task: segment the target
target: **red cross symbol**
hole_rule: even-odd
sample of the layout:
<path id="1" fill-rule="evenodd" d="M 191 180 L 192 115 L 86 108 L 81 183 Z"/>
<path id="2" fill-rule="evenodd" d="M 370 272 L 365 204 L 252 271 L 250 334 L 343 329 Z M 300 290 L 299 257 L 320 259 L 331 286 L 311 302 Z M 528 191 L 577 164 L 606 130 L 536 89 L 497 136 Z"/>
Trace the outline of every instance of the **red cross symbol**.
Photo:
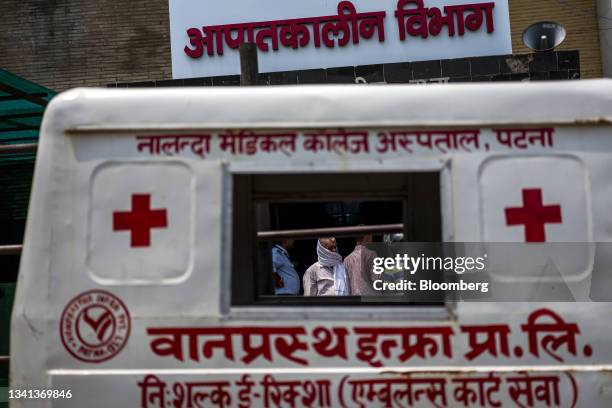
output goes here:
<path id="1" fill-rule="evenodd" d="M 151 210 L 150 205 L 151 194 L 132 194 L 132 210 L 125 212 L 113 212 L 113 231 L 122 231 L 129 230 L 131 233 L 131 247 L 149 247 L 151 239 L 150 234 L 152 228 L 167 228 L 167 211 L 164 209 L 159 209 Z"/>
<path id="2" fill-rule="evenodd" d="M 542 189 L 522 189 L 523 207 L 506 208 L 505 213 L 508 226 L 525 225 L 525 236 L 526 242 L 546 242 L 545 224 L 550 223 L 562 223 L 561 205 L 550 205 L 544 206 L 542 198 Z"/>

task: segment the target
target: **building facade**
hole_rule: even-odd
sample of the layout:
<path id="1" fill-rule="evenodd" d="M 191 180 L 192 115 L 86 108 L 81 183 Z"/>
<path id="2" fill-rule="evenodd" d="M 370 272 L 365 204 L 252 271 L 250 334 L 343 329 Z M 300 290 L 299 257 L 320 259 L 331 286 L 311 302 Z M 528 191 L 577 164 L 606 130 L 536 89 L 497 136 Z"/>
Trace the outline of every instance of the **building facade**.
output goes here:
<path id="1" fill-rule="evenodd" d="M 3 5 L 3 27 L 0 31 L 1 56 L 0 67 L 56 91 L 79 86 L 109 86 L 220 85 L 231 85 L 237 82 L 236 77 L 212 78 L 169 82 L 172 78 L 168 0 L 119 2 L 106 0 L 87 2 L 72 0 L 61 0 L 45 2 L 30 0 L 20 1 L 10 0 Z M 458 81 L 597 78 L 603 76 L 607 52 L 600 44 L 605 43 L 610 35 L 610 0 L 547 0 L 536 2 L 529 0 L 509 0 L 513 54 L 499 58 L 479 58 L 466 61 L 425 61 L 414 65 L 388 64 L 384 67 L 343 67 L 316 72 L 299 73 L 293 72 L 262 76 L 262 83 L 349 82 L 364 80 L 368 82 L 415 82 Z M 552 21 L 563 24 L 567 31 L 567 40 L 553 53 L 535 55 L 522 44 L 522 33 L 529 25 L 540 21 Z"/>

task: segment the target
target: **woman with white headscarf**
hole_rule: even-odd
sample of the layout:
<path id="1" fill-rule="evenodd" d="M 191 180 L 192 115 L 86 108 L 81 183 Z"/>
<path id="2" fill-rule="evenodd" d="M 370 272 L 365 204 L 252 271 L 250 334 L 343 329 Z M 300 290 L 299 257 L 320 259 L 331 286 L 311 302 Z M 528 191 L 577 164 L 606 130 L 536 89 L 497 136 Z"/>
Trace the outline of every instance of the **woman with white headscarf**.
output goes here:
<path id="1" fill-rule="evenodd" d="M 318 261 L 311 266 L 305 273 L 303 278 L 304 292 L 305 296 L 345 296 L 350 295 L 350 291 L 348 275 L 341 256 L 337 251 L 337 246 L 335 238 L 322 238 L 317 241 L 317 251 Z"/>

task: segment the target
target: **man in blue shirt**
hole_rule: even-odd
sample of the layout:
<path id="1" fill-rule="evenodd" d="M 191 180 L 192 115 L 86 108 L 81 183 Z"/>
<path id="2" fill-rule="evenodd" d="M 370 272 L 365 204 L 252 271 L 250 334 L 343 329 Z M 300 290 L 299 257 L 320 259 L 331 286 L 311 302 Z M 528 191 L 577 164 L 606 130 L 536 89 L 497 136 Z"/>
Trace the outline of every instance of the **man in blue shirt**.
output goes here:
<path id="1" fill-rule="evenodd" d="M 299 295 L 300 291 L 300 279 L 289 256 L 288 250 L 293 249 L 294 240 L 284 240 L 279 244 L 274 245 L 272 252 L 273 275 L 275 282 L 275 295 Z"/>

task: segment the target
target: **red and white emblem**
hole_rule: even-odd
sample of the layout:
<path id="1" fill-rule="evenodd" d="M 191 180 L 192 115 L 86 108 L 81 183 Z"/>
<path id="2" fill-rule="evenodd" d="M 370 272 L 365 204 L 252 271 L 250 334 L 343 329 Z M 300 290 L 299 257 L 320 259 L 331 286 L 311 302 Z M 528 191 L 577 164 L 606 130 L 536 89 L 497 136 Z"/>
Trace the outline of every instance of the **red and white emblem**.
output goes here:
<path id="1" fill-rule="evenodd" d="M 587 244 L 592 241 L 590 209 L 588 195 L 588 177 L 580 160 L 569 156 L 500 157 L 487 160 L 481 168 L 479 177 L 480 191 L 482 240 L 486 243 L 492 274 L 497 278 L 509 281 L 568 282 L 581 280 L 590 272 L 591 256 Z M 495 243 L 519 243 L 514 245 Z"/>
<path id="2" fill-rule="evenodd" d="M 542 189 L 538 188 L 528 188 L 522 190 L 523 203 L 522 207 L 505 208 L 506 222 L 508 226 L 524 225 L 525 234 L 525 242 L 546 242 L 545 225 L 553 223 L 562 223 L 562 213 L 560 205 L 544 205 L 542 197 Z"/>
<path id="3" fill-rule="evenodd" d="M 575 158 L 561 157 L 519 157 L 492 159 L 486 162 L 480 173 L 483 237 L 483 242 L 524 242 L 533 243 L 556 242 L 590 242 L 590 221 L 587 197 L 587 179 L 582 163 Z"/>
<path id="4" fill-rule="evenodd" d="M 151 243 L 151 230 L 154 228 L 166 228 L 168 225 L 166 209 L 156 209 L 154 210 L 150 208 L 151 194 L 132 194 L 132 211 L 118 212 L 113 212 L 113 231 L 121 231 L 125 230 L 130 231 L 131 237 L 131 247 L 150 247 Z"/>
<path id="5" fill-rule="evenodd" d="M 111 359 L 121 351 L 129 338 L 131 322 L 128 310 L 123 302 L 116 296 L 108 292 L 100 290 L 92 290 L 83 293 L 70 300 L 63 312 L 60 321 L 60 333 L 62 342 L 67 351 L 80 361 L 95 363 L 100 363 Z"/>
<path id="6" fill-rule="evenodd" d="M 106 285 L 176 284 L 187 276 L 193 255 L 194 228 L 193 177 L 190 167 L 174 162 L 155 163 L 113 163 L 104 165 L 94 173 L 89 209 L 88 268 L 95 283 Z"/>

